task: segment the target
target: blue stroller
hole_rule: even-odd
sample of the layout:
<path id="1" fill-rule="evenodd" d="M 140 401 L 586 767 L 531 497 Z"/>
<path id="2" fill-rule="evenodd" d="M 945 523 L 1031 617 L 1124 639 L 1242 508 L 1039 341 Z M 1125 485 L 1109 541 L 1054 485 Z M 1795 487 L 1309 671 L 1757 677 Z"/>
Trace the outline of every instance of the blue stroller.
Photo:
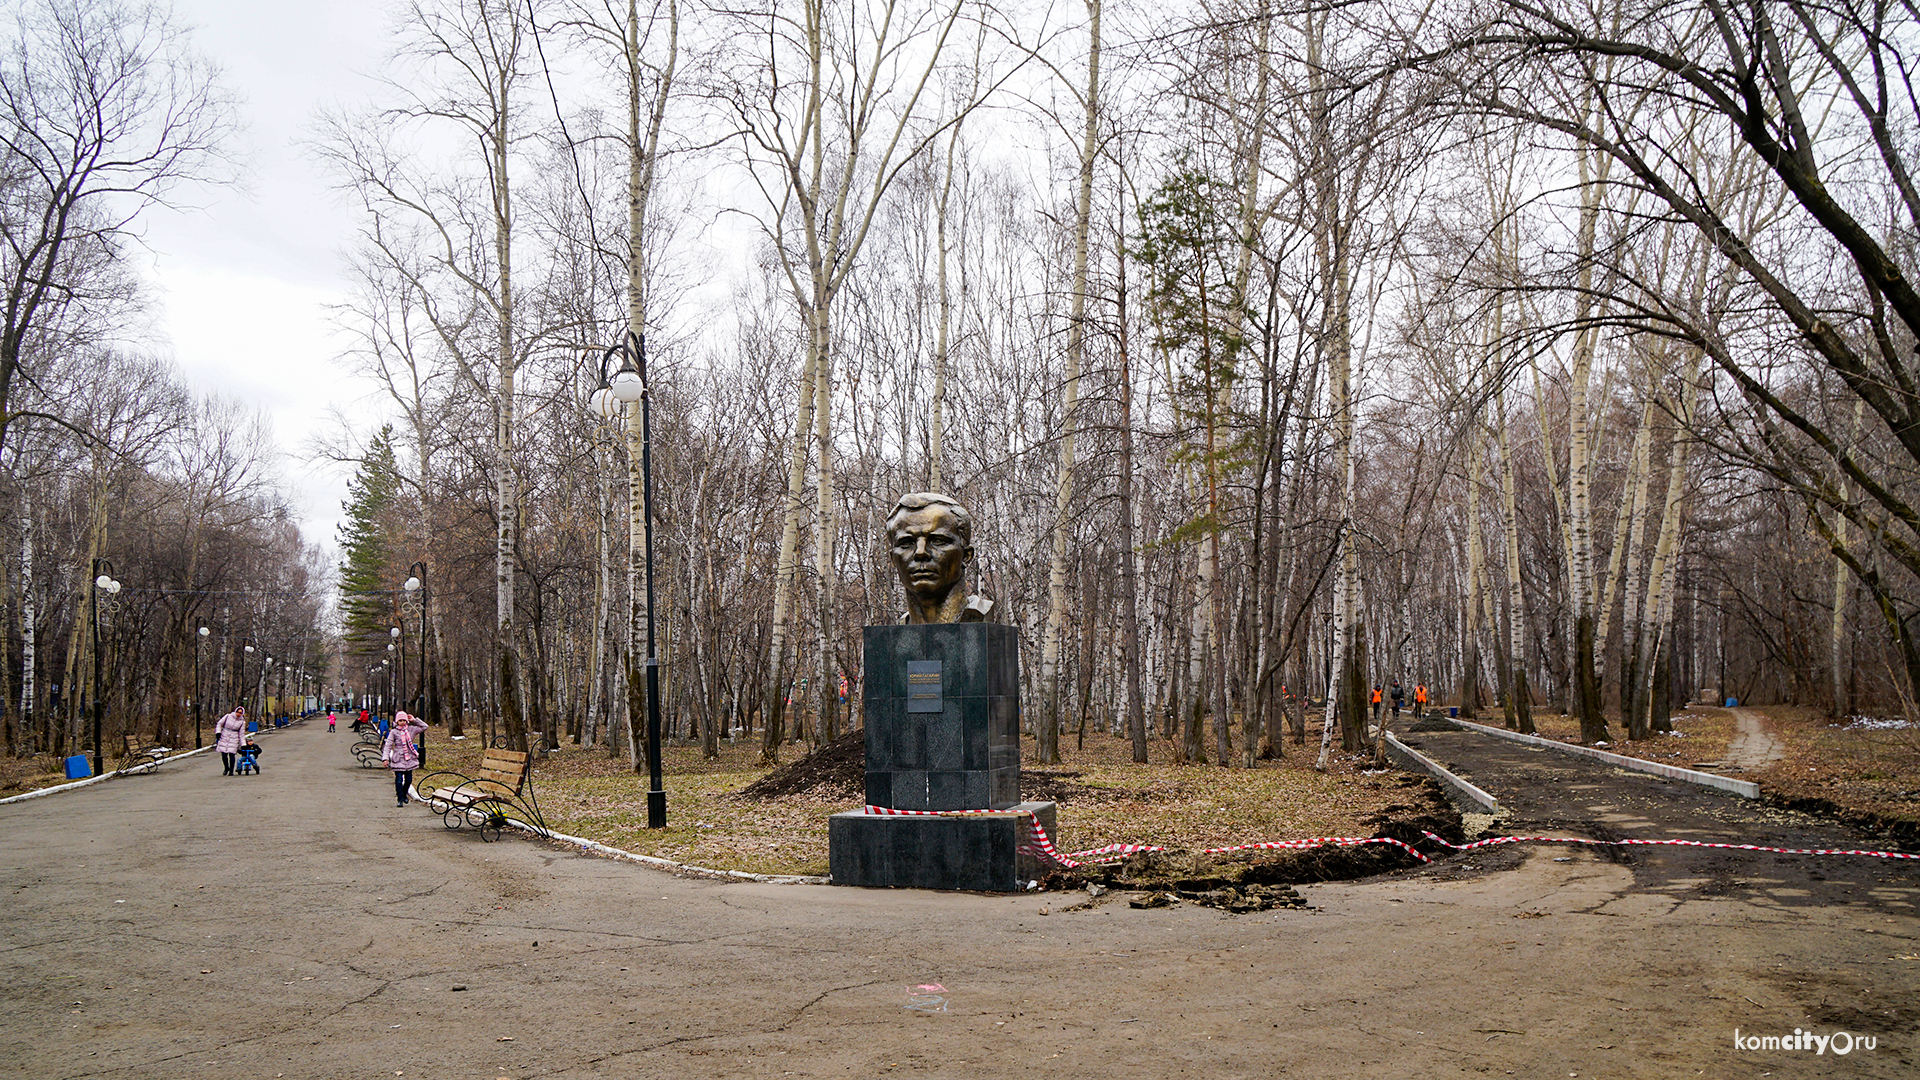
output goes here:
<path id="1" fill-rule="evenodd" d="M 235 770 L 236 774 L 259 773 L 260 767 L 258 759 L 262 748 L 258 744 L 246 743 L 239 749 Z"/>

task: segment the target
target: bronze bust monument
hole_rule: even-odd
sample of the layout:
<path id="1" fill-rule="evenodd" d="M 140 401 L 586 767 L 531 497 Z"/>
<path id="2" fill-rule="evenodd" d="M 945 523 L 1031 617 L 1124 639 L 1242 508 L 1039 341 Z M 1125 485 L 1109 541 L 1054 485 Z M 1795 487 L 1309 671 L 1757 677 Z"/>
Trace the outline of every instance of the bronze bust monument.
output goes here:
<path id="1" fill-rule="evenodd" d="M 967 595 L 959 585 L 973 556 L 970 515 L 958 502 L 941 493 L 922 492 L 902 495 L 884 522 L 889 554 L 902 582 L 909 607 L 902 621 L 909 624 L 987 622 L 995 603 L 983 596 Z"/>

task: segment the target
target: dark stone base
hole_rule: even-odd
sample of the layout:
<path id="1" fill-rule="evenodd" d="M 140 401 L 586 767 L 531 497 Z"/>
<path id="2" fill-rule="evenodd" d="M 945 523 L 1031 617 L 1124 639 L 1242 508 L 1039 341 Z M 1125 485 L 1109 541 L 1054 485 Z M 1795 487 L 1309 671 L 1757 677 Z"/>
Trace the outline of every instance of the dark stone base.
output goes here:
<path id="1" fill-rule="evenodd" d="M 1019 637 L 1011 626 L 982 623 L 865 626 L 863 642 L 863 693 L 865 740 L 865 803 L 882 807 L 934 811 L 1011 808 L 1019 803 Z M 923 674 L 910 674 L 917 664 Z"/>
<path id="2" fill-rule="evenodd" d="M 835 885 L 917 888 L 954 891 L 1021 892 L 1025 881 L 1041 878 L 1050 865 L 1017 850 L 1029 831 L 1022 816 L 1013 812 L 970 814 L 958 816 L 871 815 L 856 811 L 832 815 L 829 820 L 830 880 Z M 1055 834 L 1056 806 L 1053 802 L 1021 803 L 1016 809 L 1034 814 L 1051 839 Z"/>

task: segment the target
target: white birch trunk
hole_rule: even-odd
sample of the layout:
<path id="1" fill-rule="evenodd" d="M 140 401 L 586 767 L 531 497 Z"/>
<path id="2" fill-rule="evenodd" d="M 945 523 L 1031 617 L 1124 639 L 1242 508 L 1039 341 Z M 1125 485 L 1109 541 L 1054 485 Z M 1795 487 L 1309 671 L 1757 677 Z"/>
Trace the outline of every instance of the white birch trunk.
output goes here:
<path id="1" fill-rule="evenodd" d="M 1692 441 L 1688 431 L 1700 381 L 1697 371 L 1689 370 L 1685 375 L 1686 380 L 1670 451 L 1669 474 L 1659 537 L 1648 573 L 1648 598 L 1642 636 L 1647 645 L 1639 677 L 1644 680 L 1645 690 L 1640 714 L 1629 721 L 1629 738 L 1643 738 L 1650 734 L 1655 707 L 1653 691 L 1658 681 L 1655 677 L 1666 626 L 1671 621 L 1673 584 L 1678 562 L 1674 554 L 1684 502 L 1685 474 Z"/>
<path id="2" fill-rule="evenodd" d="M 1501 460 L 1502 516 L 1506 543 L 1509 616 L 1509 698 L 1516 728 L 1523 733 L 1532 734 L 1534 730 L 1530 709 L 1530 694 L 1527 677 L 1526 622 L 1520 560 L 1519 527 L 1516 502 L 1514 461 L 1510 446 L 1505 398 L 1499 398 L 1497 439 Z"/>
<path id="3" fill-rule="evenodd" d="M 1480 425 L 1477 415 L 1469 422 L 1468 483 L 1468 541 L 1466 648 L 1460 703 L 1461 717 L 1476 717 L 1480 676 L 1482 620 L 1482 599 L 1481 582 L 1486 571 L 1480 501 L 1484 455 Z"/>
<path id="4" fill-rule="evenodd" d="M 1036 735 L 1036 755 L 1042 764 L 1057 764 L 1061 760 L 1058 743 L 1063 692 L 1060 677 L 1061 641 L 1068 605 L 1066 585 L 1068 528 L 1073 481 L 1075 433 L 1078 422 L 1079 378 L 1083 365 L 1093 173 L 1098 147 L 1098 127 L 1102 0 L 1085 0 L 1090 22 L 1087 81 L 1083 97 L 1084 113 L 1075 209 L 1070 307 L 1059 453 L 1051 533 L 1052 545 L 1048 578 L 1048 616 L 1042 640 L 1040 689 L 1043 695 L 1042 716 Z"/>
<path id="5" fill-rule="evenodd" d="M 1614 538 L 1603 588 L 1604 597 L 1597 614 L 1596 639 L 1596 680 L 1603 683 L 1607 672 L 1608 643 L 1613 611 L 1620 601 L 1623 575 L 1632 571 L 1623 571 L 1628 549 L 1632 544 L 1635 512 L 1647 499 L 1653 401 L 1650 396 L 1643 405 L 1623 486 L 1626 501 L 1618 511 Z"/>

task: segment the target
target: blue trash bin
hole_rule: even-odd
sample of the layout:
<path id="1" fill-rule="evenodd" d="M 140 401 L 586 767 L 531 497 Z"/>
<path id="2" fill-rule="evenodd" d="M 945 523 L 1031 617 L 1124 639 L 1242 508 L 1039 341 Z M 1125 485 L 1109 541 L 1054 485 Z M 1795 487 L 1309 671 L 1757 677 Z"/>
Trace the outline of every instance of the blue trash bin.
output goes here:
<path id="1" fill-rule="evenodd" d="M 260 729 L 258 720 L 249 720 L 247 723 L 246 731 L 250 733 L 257 733 Z"/>
<path id="2" fill-rule="evenodd" d="M 93 775 L 89 760 L 85 755 L 75 755 L 65 758 L 65 777 L 70 780 L 87 778 Z"/>
<path id="3" fill-rule="evenodd" d="M 1448 707 L 1448 712 L 1449 718 L 1457 719 L 1459 715 L 1459 710 L 1458 706 Z"/>
<path id="4" fill-rule="evenodd" d="M 1725 699 L 1725 707 L 1730 708 L 1738 707 L 1739 703 L 1737 698 L 1729 697 Z"/>

